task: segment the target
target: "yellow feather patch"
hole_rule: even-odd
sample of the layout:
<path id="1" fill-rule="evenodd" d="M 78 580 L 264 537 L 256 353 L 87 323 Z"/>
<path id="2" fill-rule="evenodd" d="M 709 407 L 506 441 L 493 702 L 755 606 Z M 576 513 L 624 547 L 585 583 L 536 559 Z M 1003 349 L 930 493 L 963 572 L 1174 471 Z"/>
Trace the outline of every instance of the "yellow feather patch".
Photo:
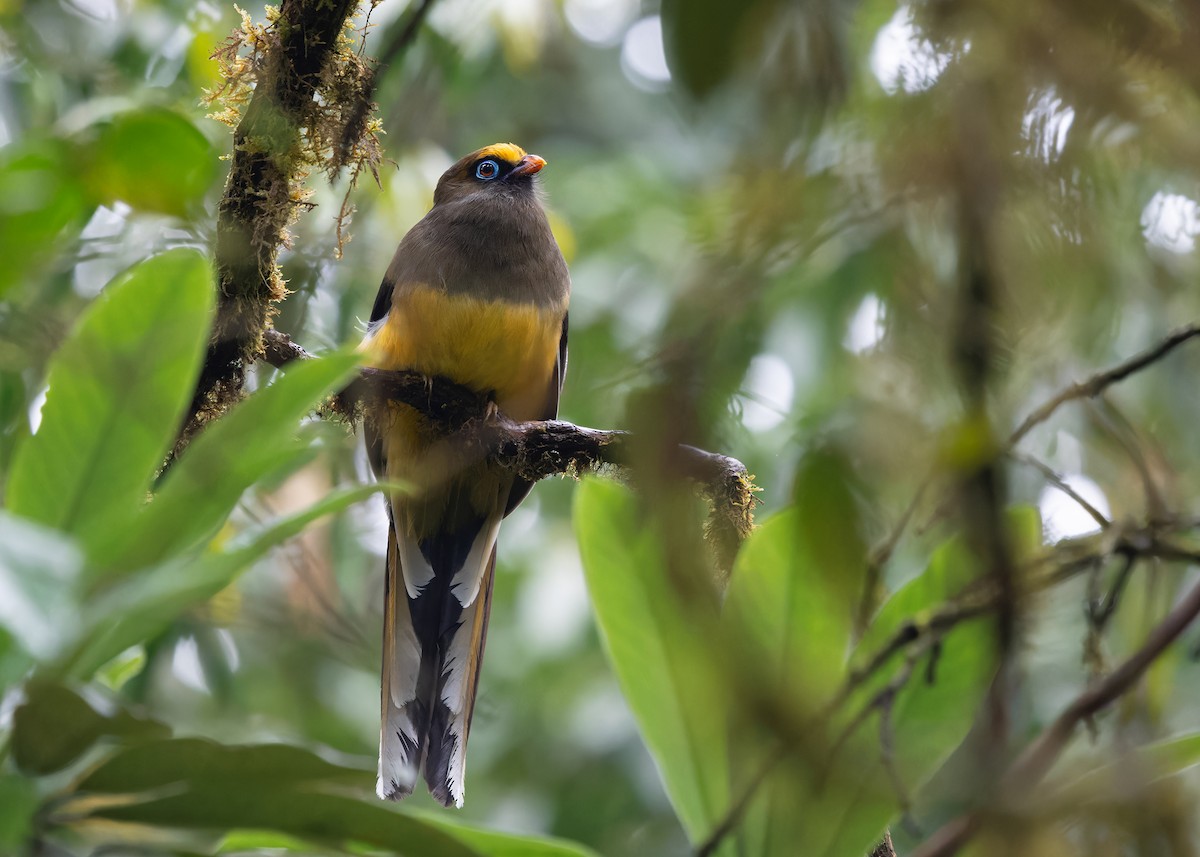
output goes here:
<path id="1" fill-rule="evenodd" d="M 497 143 L 479 150 L 472 159 L 487 158 L 496 158 L 504 162 L 514 164 L 527 154 L 522 148 L 511 143 Z"/>
<path id="2" fill-rule="evenodd" d="M 472 389 L 494 392 L 498 406 L 516 421 L 541 418 L 558 352 L 563 310 L 527 304 L 481 300 L 466 296 L 449 294 L 427 286 L 404 289 L 395 299 L 386 321 L 364 345 L 374 366 L 386 369 L 411 369 L 425 374 L 443 376 Z"/>

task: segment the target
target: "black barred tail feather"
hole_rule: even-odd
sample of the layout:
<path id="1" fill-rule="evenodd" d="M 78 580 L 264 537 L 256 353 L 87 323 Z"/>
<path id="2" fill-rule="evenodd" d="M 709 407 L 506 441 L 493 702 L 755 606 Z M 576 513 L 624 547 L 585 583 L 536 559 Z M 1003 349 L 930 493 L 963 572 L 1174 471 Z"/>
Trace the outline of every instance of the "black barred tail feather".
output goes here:
<path id="1" fill-rule="evenodd" d="M 464 795 L 465 755 L 490 609 L 499 515 L 492 520 L 482 521 L 411 544 L 397 538 L 394 526 L 389 536 L 382 681 L 382 715 L 378 791 L 384 799 L 400 799 L 411 793 L 421 768 L 433 796 L 446 806 L 462 806 Z"/>
<path id="2" fill-rule="evenodd" d="M 448 633 L 441 656 L 441 671 L 436 703 L 432 708 L 428 745 L 424 767 L 424 776 L 433 796 L 446 806 L 462 806 L 464 797 L 466 749 L 486 639 L 487 623 L 490 612 L 496 555 L 494 544 L 484 572 L 480 595 L 462 613 L 459 623 Z"/>

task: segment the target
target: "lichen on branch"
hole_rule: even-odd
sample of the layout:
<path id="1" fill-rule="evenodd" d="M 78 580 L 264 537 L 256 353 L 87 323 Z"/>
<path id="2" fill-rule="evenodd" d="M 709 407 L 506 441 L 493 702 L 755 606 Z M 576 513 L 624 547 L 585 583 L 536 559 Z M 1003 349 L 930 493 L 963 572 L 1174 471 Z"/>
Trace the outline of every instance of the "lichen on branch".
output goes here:
<path id="1" fill-rule="evenodd" d="M 180 437 L 180 447 L 206 422 L 222 413 L 243 395 L 246 367 L 263 354 L 263 335 L 287 291 L 279 266 L 278 252 L 290 244 L 289 228 L 303 210 L 311 207 L 306 180 L 318 169 L 331 177 L 349 167 L 352 182 L 365 168 L 375 174 L 382 159 L 381 128 L 368 101 L 372 78 L 370 62 L 357 47 L 363 35 L 354 22 L 359 0 L 286 0 L 278 7 L 267 7 L 266 23 L 256 23 L 241 9 L 242 23 L 213 55 L 219 65 L 222 84 L 205 94 L 212 117 L 232 127 L 234 140 L 227 183 L 219 205 L 215 249 L 219 296 L 217 313 L 204 366 L 192 402 L 191 417 Z M 344 205 L 338 223 L 350 213 Z"/>

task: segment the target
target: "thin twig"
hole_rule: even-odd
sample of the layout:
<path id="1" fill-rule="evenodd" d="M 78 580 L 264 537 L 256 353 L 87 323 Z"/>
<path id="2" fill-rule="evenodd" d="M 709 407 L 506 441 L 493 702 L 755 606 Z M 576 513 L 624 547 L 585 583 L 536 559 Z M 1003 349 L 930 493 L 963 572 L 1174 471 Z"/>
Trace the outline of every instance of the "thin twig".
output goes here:
<path id="1" fill-rule="evenodd" d="M 1174 331 L 1156 345 L 1113 367 L 1093 375 L 1084 381 L 1073 384 L 1032 411 L 1009 437 L 1007 446 L 1012 447 L 1036 426 L 1045 421 L 1061 406 L 1070 401 L 1095 397 L 1110 386 L 1151 365 L 1164 357 L 1177 347 L 1190 339 L 1200 335 L 1200 324 L 1190 324 Z"/>
<path id="2" fill-rule="evenodd" d="M 1018 757 L 1001 777 L 999 793 L 1003 799 L 1016 800 L 1027 797 L 1030 791 L 1040 783 L 1069 743 L 1078 726 L 1129 691 L 1156 660 L 1200 614 L 1200 583 L 1196 583 L 1149 634 L 1143 646 L 1105 677 L 1084 690 Z M 951 857 L 967 842 L 978 828 L 979 820 L 977 813 L 967 813 L 946 824 L 914 851 L 912 857 Z M 1200 561 L 1200 557 L 1192 553 L 1191 562 Z"/>
<path id="3" fill-rule="evenodd" d="M 1039 406 L 1027 416 L 1007 440 L 1005 450 L 1011 449 L 1037 425 L 1044 422 L 1064 404 L 1075 400 L 1097 396 L 1111 386 L 1160 360 L 1180 345 L 1200 334 L 1200 324 L 1190 324 L 1173 332 L 1154 346 L 1106 370 L 1097 373 L 1083 381 L 1073 384 Z M 889 560 L 909 524 L 922 497 L 934 479 L 930 477 L 923 480 L 896 526 L 872 554 L 872 562 L 878 564 L 879 573 Z M 956 501 L 956 497 L 943 500 L 917 530 L 922 534 L 935 522 L 943 518 Z"/>
<path id="4" fill-rule="evenodd" d="M 860 635 L 866 627 L 876 606 L 876 591 L 882 576 L 882 570 L 887 564 L 903 536 L 920 503 L 935 477 L 931 474 L 923 480 L 915 494 L 887 537 L 871 553 L 869 557 L 859 605 L 856 615 L 855 633 Z"/>
<path id="5" fill-rule="evenodd" d="M 1093 505 L 1079 494 L 1075 489 L 1070 486 L 1060 474 L 1040 460 L 1027 454 L 1013 451 L 1009 456 L 1016 461 L 1034 468 L 1041 472 L 1052 485 L 1061 491 L 1074 501 L 1098 524 L 1101 529 L 1106 529 L 1111 526 L 1111 521 Z"/>

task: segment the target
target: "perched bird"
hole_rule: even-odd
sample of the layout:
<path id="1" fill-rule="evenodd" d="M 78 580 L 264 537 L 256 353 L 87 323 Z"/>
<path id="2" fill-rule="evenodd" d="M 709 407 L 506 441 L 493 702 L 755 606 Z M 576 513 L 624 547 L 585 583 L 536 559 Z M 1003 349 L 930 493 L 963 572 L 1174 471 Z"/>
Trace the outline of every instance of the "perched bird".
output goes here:
<path id="1" fill-rule="evenodd" d="M 414 492 L 390 495 L 382 672 L 382 713 L 378 789 L 381 798 L 398 799 L 411 793 L 421 769 L 432 794 L 446 806 L 463 804 L 466 748 L 486 635 L 500 522 L 527 494 L 532 485 L 452 443 L 412 407 L 391 403 L 365 420 L 367 452 L 376 477 L 409 482 Z M 567 360 L 568 271 L 533 184 L 546 161 L 511 144 L 494 144 L 465 156 L 439 178 L 430 212 L 403 237 L 382 282 L 362 347 L 372 366 L 441 376 L 489 396 L 500 411 L 517 421 L 555 418 Z"/>

